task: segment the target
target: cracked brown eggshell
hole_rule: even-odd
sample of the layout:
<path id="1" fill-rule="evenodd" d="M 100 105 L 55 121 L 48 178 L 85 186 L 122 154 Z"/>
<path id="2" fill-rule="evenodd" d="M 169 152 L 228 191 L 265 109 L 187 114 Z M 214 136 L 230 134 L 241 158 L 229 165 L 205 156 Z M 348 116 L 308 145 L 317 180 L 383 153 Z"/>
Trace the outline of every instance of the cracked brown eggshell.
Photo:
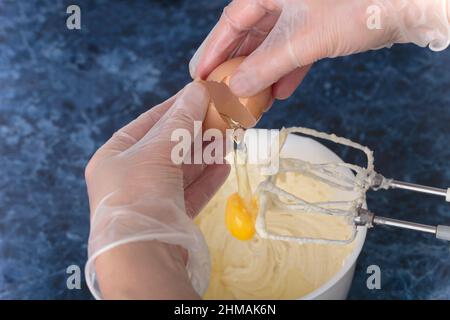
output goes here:
<path id="1" fill-rule="evenodd" d="M 270 105 L 272 101 L 271 87 L 270 87 L 251 97 L 236 97 L 228 87 L 230 78 L 233 73 L 243 61 L 246 57 L 239 57 L 227 61 L 215 68 L 203 83 L 206 87 L 210 95 L 210 104 L 204 122 L 204 130 L 211 128 L 217 128 L 224 132 L 230 127 L 230 120 L 242 127 L 247 128 L 255 126 L 264 112 Z"/>

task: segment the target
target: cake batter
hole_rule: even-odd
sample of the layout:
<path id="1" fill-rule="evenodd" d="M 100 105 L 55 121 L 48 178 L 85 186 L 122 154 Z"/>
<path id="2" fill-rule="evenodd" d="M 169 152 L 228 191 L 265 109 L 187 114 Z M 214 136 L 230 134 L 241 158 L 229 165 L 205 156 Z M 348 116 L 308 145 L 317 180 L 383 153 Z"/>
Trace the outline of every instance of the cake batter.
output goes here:
<path id="1" fill-rule="evenodd" d="M 329 280 L 343 265 L 347 257 L 353 249 L 353 243 L 346 245 L 321 245 L 313 244 L 301 245 L 292 243 L 262 239 L 256 234 L 250 241 L 239 241 L 229 233 L 224 222 L 225 207 L 228 196 L 236 191 L 236 174 L 233 170 L 226 182 L 197 218 L 196 222 L 204 234 L 210 252 L 212 267 L 210 284 L 204 298 L 209 299 L 297 299 L 315 290 Z M 289 234 L 338 238 L 348 238 L 352 230 L 342 218 L 310 214 L 295 215 L 291 212 L 278 212 L 268 212 L 268 227 L 280 233 Z M 326 185 L 295 173 L 284 174 L 279 183 L 280 187 L 308 201 L 334 201 L 335 190 Z M 253 191 L 259 183 L 263 179 L 256 166 L 248 165 L 248 172 Z"/>

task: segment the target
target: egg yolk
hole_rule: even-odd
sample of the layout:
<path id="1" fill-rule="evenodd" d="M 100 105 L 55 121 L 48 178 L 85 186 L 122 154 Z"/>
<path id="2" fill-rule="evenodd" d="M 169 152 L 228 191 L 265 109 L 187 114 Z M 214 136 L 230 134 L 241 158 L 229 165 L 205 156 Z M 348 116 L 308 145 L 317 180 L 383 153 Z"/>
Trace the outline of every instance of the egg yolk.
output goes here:
<path id="1" fill-rule="evenodd" d="M 248 240 L 252 239 L 255 233 L 255 222 L 258 211 L 257 199 L 254 197 L 249 205 L 246 205 L 244 201 L 237 192 L 229 196 L 227 200 L 225 216 L 226 224 L 227 229 L 233 236 L 239 240 Z"/>

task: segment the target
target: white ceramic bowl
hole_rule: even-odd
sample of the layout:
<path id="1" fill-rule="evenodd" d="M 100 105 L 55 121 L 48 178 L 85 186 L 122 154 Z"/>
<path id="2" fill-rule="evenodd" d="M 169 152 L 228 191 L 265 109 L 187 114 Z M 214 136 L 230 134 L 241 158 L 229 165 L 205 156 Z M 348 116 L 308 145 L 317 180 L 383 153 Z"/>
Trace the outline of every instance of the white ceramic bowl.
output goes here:
<path id="1" fill-rule="evenodd" d="M 348 256 L 342 267 L 333 277 L 320 287 L 309 294 L 298 299 L 346 299 L 351 284 L 353 279 L 356 262 L 364 243 L 367 231 L 367 227 L 358 227 L 358 232 L 355 241 L 354 251 Z M 290 135 L 287 139 L 285 144 L 281 152 L 281 156 L 300 159 L 315 163 L 343 161 L 337 155 L 325 146 L 314 140 L 306 137 L 295 135 Z M 252 148 L 249 148 L 249 152 L 251 152 Z M 352 174 L 349 170 L 348 174 Z"/>

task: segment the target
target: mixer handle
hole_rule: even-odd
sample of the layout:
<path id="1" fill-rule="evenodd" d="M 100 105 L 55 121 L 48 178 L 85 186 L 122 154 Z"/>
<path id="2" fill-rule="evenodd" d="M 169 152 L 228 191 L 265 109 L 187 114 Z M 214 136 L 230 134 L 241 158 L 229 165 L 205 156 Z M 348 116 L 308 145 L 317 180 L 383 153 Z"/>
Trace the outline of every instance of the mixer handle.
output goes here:
<path id="1" fill-rule="evenodd" d="M 387 179 L 380 174 L 376 173 L 372 182 L 372 186 L 371 186 L 374 190 L 394 188 L 392 189 L 400 189 L 407 190 L 415 192 L 429 194 L 444 197 L 447 202 L 450 202 L 450 188 L 445 189 L 427 186 L 406 182 L 396 180 L 392 179 Z"/>
<path id="2" fill-rule="evenodd" d="M 373 227 L 375 225 L 384 225 L 399 228 L 418 231 L 428 233 L 434 234 L 438 240 L 439 239 L 449 241 L 450 241 L 450 226 L 441 225 L 433 226 L 422 224 L 401 220 L 377 216 L 368 210 L 359 207 L 358 212 L 358 216 L 354 218 L 356 225 L 365 225 L 369 227 Z"/>
<path id="3" fill-rule="evenodd" d="M 436 238 L 444 240 L 450 241 L 450 227 L 448 226 L 442 225 L 438 225 L 436 229 Z"/>

